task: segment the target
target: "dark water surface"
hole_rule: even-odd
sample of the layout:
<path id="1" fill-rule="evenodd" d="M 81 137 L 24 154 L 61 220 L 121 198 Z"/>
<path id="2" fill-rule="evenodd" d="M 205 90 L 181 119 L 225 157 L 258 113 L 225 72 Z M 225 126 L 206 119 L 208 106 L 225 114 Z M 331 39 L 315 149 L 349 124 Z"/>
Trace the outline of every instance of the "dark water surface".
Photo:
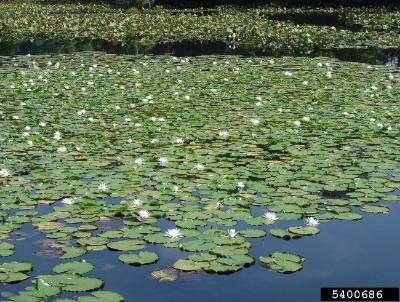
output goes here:
<path id="1" fill-rule="evenodd" d="M 332 221 L 320 224 L 321 234 L 290 241 L 275 238 L 269 235 L 262 239 L 249 240 L 252 244 L 251 255 L 257 259 L 261 255 L 266 255 L 274 251 L 284 251 L 291 252 L 304 256 L 306 260 L 302 271 L 288 275 L 271 272 L 258 262 L 231 275 L 223 275 L 200 273 L 179 273 L 176 282 L 160 282 L 149 277 L 151 271 L 169 266 L 186 254 L 178 249 L 150 246 L 149 250 L 157 252 L 161 260 L 155 264 L 136 267 L 120 263 L 118 257 L 121 252 L 109 251 L 90 252 L 80 258 L 93 262 L 97 267 L 87 275 L 105 279 L 105 289 L 121 293 L 127 302 L 173 302 L 189 300 L 193 302 L 214 301 L 269 301 L 278 302 L 305 301 L 310 302 L 319 301 L 320 287 L 400 287 L 398 254 L 400 249 L 398 237 L 400 210 L 400 203 L 392 202 L 381 202 L 391 208 L 390 214 L 371 214 L 363 213 L 364 217 L 361 221 Z M 36 254 L 42 247 L 44 236 L 34 230 L 27 224 L 11 238 L 25 240 L 15 240 L 16 252 L 13 256 L 7 257 L 7 261 L 16 260 L 33 260 L 34 268 L 30 275 L 32 279 L 35 275 L 51 273 L 53 266 L 59 263 L 57 257 L 40 256 Z M 18 284 L 0 285 L 0 291 L 16 292 L 28 286 L 31 281 L 27 280 Z M 289 227 L 289 222 L 279 221 L 272 227 Z M 40 211 L 47 212 L 50 206 L 44 206 Z M 161 221 L 160 226 L 166 226 L 167 222 Z M 74 294 L 66 294 L 65 297 L 74 297 Z M 236 229 L 245 228 L 240 226 Z"/>
<path id="2" fill-rule="evenodd" d="M 213 55 L 271 56 L 271 53 L 256 53 L 242 49 L 232 49 L 222 42 L 214 42 L 202 43 L 194 41 L 184 41 L 175 43 L 163 44 L 145 43 L 133 41 L 126 45 L 122 45 L 100 40 L 70 40 L 66 41 L 58 40 L 53 40 L 49 41 L 37 41 L 18 43 L 0 42 L 0 56 L 8 56 L 32 54 L 33 55 L 58 54 L 65 54 L 86 51 L 103 51 L 109 53 L 139 55 L 137 54 L 170 55 L 174 55 L 179 57 L 190 56 Z M 331 49 L 321 50 L 306 56 L 323 56 L 335 58 L 344 61 L 360 62 L 369 64 L 388 65 L 400 67 L 400 48 L 391 48 L 387 49 L 379 48 L 344 48 L 340 49 Z"/>

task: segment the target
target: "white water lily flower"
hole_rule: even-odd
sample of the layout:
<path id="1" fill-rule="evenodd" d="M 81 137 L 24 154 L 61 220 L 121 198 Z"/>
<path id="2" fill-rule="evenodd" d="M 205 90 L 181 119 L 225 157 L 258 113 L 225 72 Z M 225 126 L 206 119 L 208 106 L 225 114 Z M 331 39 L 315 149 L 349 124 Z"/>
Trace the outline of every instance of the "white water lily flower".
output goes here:
<path id="1" fill-rule="evenodd" d="M 389 80 L 393 81 L 395 77 L 394 76 L 393 74 L 389 74 L 388 77 Z"/>
<path id="2" fill-rule="evenodd" d="M 63 153 L 67 151 L 67 148 L 64 146 L 60 146 L 57 150 L 57 152 L 62 153 Z"/>
<path id="3" fill-rule="evenodd" d="M 305 122 L 309 122 L 310 121 L 310 117 L 306 116 L 305 116 L 301 119 Z"/>
<path id="4" fill-rule="evenodd" d="M 138 199 L 133 199 L 135 200 L 131 201 L 129 206 L 133 208 L 137 208 L 141 207 L 143 203 L 142 200 Z"/>
<path id="5" fill-rule="evenodd" d="M 71 205 L 77 200 L 75 198 L 67 197 L 68 198 L 64 198 L 60 201 L 64 204 Z"/>
<path id="6" fill-rule="evenodd" d="M 245 187 L 245 186 L 244 182 L 238 182 L 237 184 L 237 188 L 240 189 L 244 189 Z"/>
<path id="7" fill-rule="evenodd" d="M 183 235 L 180 229 L 176 228 L 172 229 L 168 229 L 165 233 L 165 237 L 166 236 L 172 239 L 178 239 L 182 237 L 183 237 Z"/>
<path id="8" fill-rule="evenodd" d="M 184 98 L 186 100 L 190 100 L 190 96 L 189 95 L 185 95 Z"/>
<path id="9" fill-rule="evenodd" d="M 158 159 L 160 166 L 166 166 L 168 163 L 168 158 L 164 157 L 162 157 L 158 158 Z"/>
<path id="10" fill-rule="evenodd" d="M 172 188 L 172 191 L 176 193 L 177 192 L 179 191 L 179 187 L 176 185 L 175 184 Z"/>
<path id="11" fill-rule="evenodd" d="M 10 176 L 10 174 L 9 170 L 8 170 L 5 168 L 4 168 L 0 170 L 0 177 L 5 178 Z"/>
<path id="12" fill-rule="evenodd" d="M 279 220 L 278 219 L 277 214 L 273 212 L 267 212 L 265 213 L 264 213 L 263 217 L 266 219 L 273 221 Z"/>
<path id="13" fill-rule="evenodd" d="M 108 185 L 105 183 L 103 182 L 99 184 L 98 188 L 99 190 L 104 192 L 108 190 Z"/>
<path id="14" fill-rule="evenodd" d="M 332 77 L 332 73 L 333 72 L 329 71 L 326 73 L 326 77 L 329 79 L 333 78 Z"/>
<path id="15" fill-rule="evenodd" d="M 30 140 L 26 143 L 30 146 L 33 146 L 33 141 Z"/>
<path id="16" fill-rule="evenodd" d="M 249 121 L 255 126 L 256 126 L 260 124 L 260 121 L 257 119 L 253 118 Z"/>
<path id="17" fill-rule="evenodd" d="M 46 123 L 45 122 L 41 122 L 38 124 L 42 127 L 45 127 L 46 125 Z"/>
<path id="18" fill-rule="evenodd" d="M 176 144 L 183 144 L 184 142 L 182 138 L 177 138 L 175 141 Z"/>
<path id="19" fill-rule="evenodd" d="M 218 201 L 216 204 L 216 206 L 218 209 L 222 209 L 224 205 L 223 201 Z"/>
<path id="20" fill-rule="evenodd" d="M 84 109 L 80 110 L 77 112 L 78 117 L 79 116 L 81 116 L 86 114 L 86 110 Z"/>
<path id="21" fill-rule="evenodd" d="M 134 163 L 139 166 L 143 165 L 144 161 L 143 158 L 138 158 L 134 160 Z"/>
<path id="22" fill-rule="evenodd" d="M 150 218 L 151 215 L 149 211 L 145 210 L 140 210 L 139 212 L 138 210 L 139 220 L 143 221 L 149 218 Z"/>
<path id="23" fill-rule="evenodd" d="M 306 84 L 307 86 L 309 82 L 305 80 L 305 81 L 302 82 L 302 84 L 306 86 Z"/>
<path id="24" fill-rule="evenodd" d="M 315 226 L 319 225 L 319 220 L 313 217 L 307 217 L 306 219 L 305 217 L 306 224 L 309 226 Z"/>
<path id="25" fill-rule="evenodd" d="M 195 165 L 195 167 L 197 170 L 201 170 L 200 171 L 205 169 L 205 166 L 199 163 Z"/>
<path id="26" fill-rule="evenodd" d="M 40 282 L 45 286 L 50 286 L 50 284 L 46 282 L 42 279 L 39 279 Z"/>
<path id="27" fill-rule="evenodd" d="M 235 229 L 228 229 L 227 234 L 227 236 L 225 237 L 231 238 L 231 239 L 236 237 L 238 233 Z"/>
<path id="28" fill-rule="evenodd" d="M 62 136 L 61 132 L 57 131 L 54 133 L 53 139 L 58 140 L 60 140 Z"/>
<path id="29" fill-rule="evenodd" d="M 297 120 L 293 122 L 294 126 L 299 127 L 301 126 L 301 122 Z"/>
<path id="30" fill-rule="evenodd" d="M 226 139 L 229 135 L 228 131 L 221 131 L 218 133 L 220 137 L 225 139 L 225 137 Z"/>

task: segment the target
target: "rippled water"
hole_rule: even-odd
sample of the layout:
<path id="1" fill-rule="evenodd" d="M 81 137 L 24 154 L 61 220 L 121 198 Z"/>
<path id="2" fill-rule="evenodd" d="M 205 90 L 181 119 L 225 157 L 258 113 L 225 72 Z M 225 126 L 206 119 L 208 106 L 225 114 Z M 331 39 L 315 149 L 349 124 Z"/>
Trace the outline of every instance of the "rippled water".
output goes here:
<path id="1" fill-rule="evenodd" d="M 398 287 L 398 274 L 400 267 L 398 256 L 400 245 L 398 238 L 400 204 L 395 202 L 381 202 L 391 208 L 390 214 L 373 214 L 363 213 L 364 217 L 361 221 L 331 221 L 320 226 L 321 231 L 319 235 L 286 241 L 269 236 L 263 239 L 250 240 L 252 245 L 251 256 L 266 254 L 275 250 L 283 250 L 303 255 L 306 260 L 303 270 L 295 274 L 285 275 L 271 272 L 258 263 L 243 269 L 237 273 L 229 275 L 211 275 L 204 273 L 178 273 L 178 279 L 174 282 L 160 282 L 149 277 L 151 271 L 166 267 L 185 254 L 181 250 L 161 247 L 151 247 L 148 249 L 160 255 L 160 261 L 155 264 L 138 267 L 122 264 L 118 259 L 119 252 L 102 251 L 89 253 L 83 257 L 97 266 L 91 275 L 105 278 L 105 289 L 118 292 L 124 296 L 127 301 L 144 301 L 148 302 L 171 301 L 182 301 L 189 299 L 194 302 L 201 301 L 220 301 L 222 297 L 228 301 L 271 301 L 292 302 L 294 297 L 301 297 L 301 301 L 319 301 L 320 287 Z M 33 230 L 31 226 L 25 225 L 21 230 L 15 233 L 12 237 L 16 246 L 16 253 L 6 260 L 33 260 L 34 267 L 30 280 L 36 275 L 50 273 L 54 265 L 59 264 L 59 259 L 43 253 L 46 249 L 46 242 L 44 236 Z M 1 285 L 0 290 L 15 292 L 26 287 L 31 282 L 28 280 L 17 284 Z M 290 227 L 289 222 L 279 221 L 273 227 Z M 39 211 L 43 213 L 50 211 L 52 206 L 41 206 Z M 165 228 L 170 223 L 164 220 L 158 224 Z M 111 225 L 105 224 L 99 226 L 108 229 Z M 73 297 L 75 294 L 64 294 L 65 297 Z M 119 222 L 113 222 L 112 227 L 115 228 Z"/>

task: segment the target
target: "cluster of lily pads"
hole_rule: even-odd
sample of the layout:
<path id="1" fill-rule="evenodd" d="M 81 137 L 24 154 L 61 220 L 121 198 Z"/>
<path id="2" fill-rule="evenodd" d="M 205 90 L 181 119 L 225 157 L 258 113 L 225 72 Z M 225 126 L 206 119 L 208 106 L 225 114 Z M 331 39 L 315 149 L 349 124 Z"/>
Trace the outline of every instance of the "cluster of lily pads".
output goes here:
<path id="1" fill-rule="evenodd" d="M 326 26 L 298 25 L 291 22 L 282 22 L 266 17 L 265 13 L 271 13 L 270 9 L 238 9 L 222 8 L 215 10 L 210 14 L 195 14 L 179 11 L 158 8 L 142 12 L 116 9 L 101 5 L 49 4 L 33 2 L 8 1 L 0 4 L 0 40 L 4 42 L 27 42 L 55 40 L 101 40 L 120 45 L 136 43 L 143 45 L 162 45 L 182 42 L 211 43 L 224 43 L 227 48 L 234 49 L 240 48 L 253 53 L 294 54 L 305 54 L 315 52 L 322 49 L 328 49 L 344 47 L 398 47 L 399 43 L 398 31 L 393 30 L 393 25 L 387 26 L 388 31 L 369 26 L 358 32 Z M 360 18 L 369 21 L 364 12 L 350 11 L 348 18 L 350 23 L 360 23 Z M 382 14 L 385 20 L 392 20 L 393 14 L 377 11 L 377 16 L 375 24 L 380 22 Z M 375 16 L 374 10 L 369 15 Z"/>
<path id="2" fill-rule="evenodd" d="M 335 220 L 360 220 L 363 212 L 387 213 L 390 207 L 374 204 L 381 199 L 399 201 L 399 195 L 387 195 L 399 187 L 399 101 L 398 72 L 390 67 L 341 62 L 324 58 L 246 58 L 231 56 L 212 56 L 189 58 L 158 56 L 121 56 L 99 53 L 83 53 L 63 56 L 40 56 L 2 57 L 0 72 L 0 126 L 2 130 L 0 141 L 0 257 L 11 257 L 15 251 L 14 232 L 28 223 L 52 241 L 50 246 L 62 262 L 46 275 L 32 275 L 33 284 L 17 294 L 4 293 L 7 301 L 38 301 L 67 292 L 97 291 L 62 301 L 122 301 L 118 294 L 100 290 L 104 280 L 86 275 L 94 266 L 84 260 L 85 254 L 108 250 L 121 262 L 135 266 L 156 264 L 160 256 L 152 247 L 179 249 L 187 255 L 170 264 L 182 272 L 233 273 L 257 262 L 276 272 L 289 273 L 298 271 L 304 266 L 304 257 L 293 251 L 266 250 L 262 255 L 253 255 L 252 241 L 266 240 L 266 248 L 271 237 L 292 240 L 319 234 L 319 224 Z M 1 285 L 29 279 L 32 267 L 27 258 L 0 264 L 0 281 Z M 175 280 L 166 270 L 158 270 L 151 274 L 163 280 Z M 290 221 L 291 227 L 279 228 L 279 221 Z M 42 212 L 43 204 L 51 209 Z"/>

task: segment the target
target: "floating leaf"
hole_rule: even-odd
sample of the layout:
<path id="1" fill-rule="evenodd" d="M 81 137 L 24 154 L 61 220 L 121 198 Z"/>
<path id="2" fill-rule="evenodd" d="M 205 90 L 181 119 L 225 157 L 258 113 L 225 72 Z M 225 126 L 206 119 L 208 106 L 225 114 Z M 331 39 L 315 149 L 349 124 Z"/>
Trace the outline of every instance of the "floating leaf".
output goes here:
<path id="1" fill-rule="evenodd" d="M 88 272 L 94 269 L 94 265 L 84 260 L 80 260 L 82 261 L 76 261 L 64 263 L 57 265 L 53 268 L 53 271 L 57 273 L 66 273 L 79 274 L 83 274 Z"/>
<path id="2" fill-rule="evenodd" d="M 274 252 L 267 257 L 260 257 L 260 261 L 265 264 L 273 271 L 284 273 L 293 273 L 298 271 L 302 269 L 303 267 L 304 258 L 300 256 L 294 254 L 278 252 Z"/>
<path id="3" fill-rule="evenodd" d="M 152 252 L 148 252 L 144 251 L 142 252 L 137 253 L 139 254 L 123 254 L 119 256 L 119 260 L 125 263 L 130 264 L 137 265 L 150 264 L 155 262 L 159 259 L 158 255 Z"/>

